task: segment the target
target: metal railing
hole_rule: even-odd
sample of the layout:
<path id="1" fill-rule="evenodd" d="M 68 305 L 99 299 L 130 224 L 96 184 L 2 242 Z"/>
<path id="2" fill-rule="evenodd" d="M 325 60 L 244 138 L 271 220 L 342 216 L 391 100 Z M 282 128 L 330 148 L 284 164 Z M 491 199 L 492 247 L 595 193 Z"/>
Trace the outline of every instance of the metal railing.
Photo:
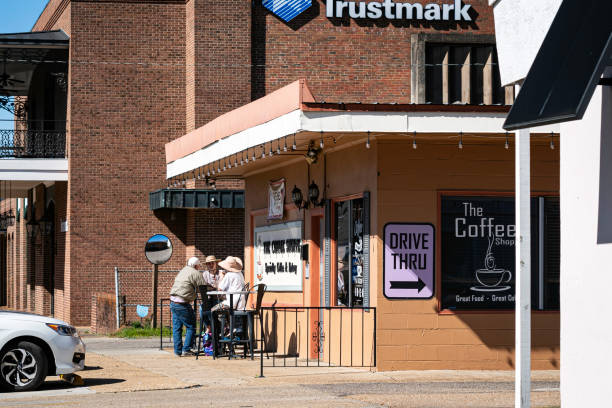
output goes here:
<path id="1" fill-rule="evenodd" d="M 0 158 L 66 158 L 66 131 L 48 130 L 12 129 L 0 129 Z"/>
<path id="2" fill-rule="evenodd" d="M 264 367 L 366 367 L 371 368 L 376 366 L 376 307 L 310 307 L 289 306 L 287 307 L 262 307 L 259 324 L 260 338 L 260 376 L 263 377 Z M 267 357 L 264 361 L 264 352 Z M 282 348 L 280 341 L 282 337 Z"/>

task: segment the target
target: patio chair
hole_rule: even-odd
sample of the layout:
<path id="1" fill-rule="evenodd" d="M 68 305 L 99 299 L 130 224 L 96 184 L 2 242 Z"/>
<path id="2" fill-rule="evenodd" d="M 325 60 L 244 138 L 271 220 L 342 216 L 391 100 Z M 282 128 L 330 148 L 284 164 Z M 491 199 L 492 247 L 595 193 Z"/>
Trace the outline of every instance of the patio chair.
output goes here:
<path id="1" fill-rule="evenodd" d="M 258 284 L 257 286 L 253 286 L 249 292 L 257 287 L 257 295 L 255 309 L 249 310 L 237 310 L 233 312 L 234 316 L 238 317 L 243 319 L 243 326 L 246 319 L 248 326 L 248 338 L 235 341 L 236 344 L 241 344 L 245 347 L 244 350 L 245 358 L 246 356 L 246 348 L 247 344 L 251 355 L 251 359 L 254 359 L 254 347 L 253 345 L 255 337 L 254 328 L 254 316 L 257 315 L 261 319 L 260 313 L 262 300 L 266 290 L 266 284 Z M 265 345 L 265 339 L 261 339 L 263 340 Z M 247 299 L 248 301 L 248 294 Z"/>

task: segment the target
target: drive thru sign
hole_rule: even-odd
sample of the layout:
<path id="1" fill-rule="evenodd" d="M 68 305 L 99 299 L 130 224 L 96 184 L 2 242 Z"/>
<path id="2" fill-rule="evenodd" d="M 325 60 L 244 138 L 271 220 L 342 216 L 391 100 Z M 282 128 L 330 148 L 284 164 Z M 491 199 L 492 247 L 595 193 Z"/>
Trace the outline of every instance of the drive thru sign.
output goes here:
<path id="1" fill-rule="evenodd" d="M 384 226 L 384 251 L 383 266 L 384 296 L 391 299 L 427 299 L 432 297 L 434 292 L 435 252 L 434 225 L 421 223 L 389 223 Z"/>

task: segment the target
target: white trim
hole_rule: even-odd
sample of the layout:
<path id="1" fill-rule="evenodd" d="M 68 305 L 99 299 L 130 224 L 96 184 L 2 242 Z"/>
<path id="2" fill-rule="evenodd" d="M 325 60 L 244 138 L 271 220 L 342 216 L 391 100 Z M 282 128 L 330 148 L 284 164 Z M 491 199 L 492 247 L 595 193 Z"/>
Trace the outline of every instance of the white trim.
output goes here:
<path id="1" fill-rule="evenodd" d="M 7 181 L 37 181 L 41 182 L 48 181 L 68 181 L 68 159 L 0 159 L 0 180 Z"/>
<path id="2" fill-rule="evenodd" d="M 422 133 L 455 133 L 504 134 L 503 124 L 507 113 L 401 112 L 343 112 L 305 111 L 297 110 L 265 123 L 232 135 L 193 153 L 167 164 L 167 179 L 175 177 L 253 147 L 302 131 L 317 132 L 352 133 L 363 133 L 368 131 L 382 133 L 407 133 L 415 131 Z M 559 125 L 539 127 L 538 132 L 547 133 L 552 131 L 558 133 Z"/>

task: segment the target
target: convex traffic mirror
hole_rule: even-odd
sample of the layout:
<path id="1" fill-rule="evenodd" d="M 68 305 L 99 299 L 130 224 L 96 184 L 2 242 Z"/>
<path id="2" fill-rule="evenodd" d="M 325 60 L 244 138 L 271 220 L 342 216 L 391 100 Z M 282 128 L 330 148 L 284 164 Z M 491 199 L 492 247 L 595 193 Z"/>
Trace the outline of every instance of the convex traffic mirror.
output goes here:
<path id="1" fill-rule="evenodd" d="M 173 250 L 171 241 L 167 236 L 160 234 L 156 234 L 150 238 L 147 242 L 145 246 L 145 255 L 149 262 L 155 265 L 160 265 L 165 263 L 171 258 Z"/>

